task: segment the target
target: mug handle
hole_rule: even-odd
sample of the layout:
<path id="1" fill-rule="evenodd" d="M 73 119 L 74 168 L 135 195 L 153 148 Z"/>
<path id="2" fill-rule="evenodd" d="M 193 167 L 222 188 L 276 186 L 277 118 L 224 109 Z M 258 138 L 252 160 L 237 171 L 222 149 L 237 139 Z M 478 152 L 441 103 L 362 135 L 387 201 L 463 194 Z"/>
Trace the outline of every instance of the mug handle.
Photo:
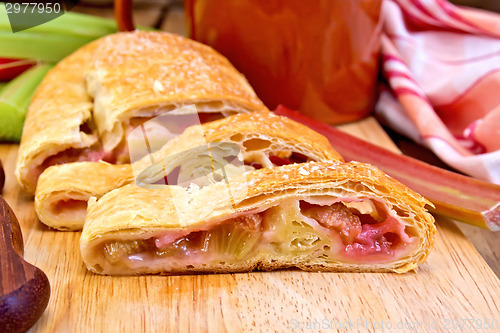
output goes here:
<path id="1" fill-rule="evenodd" d="M 132 31 L 136 29 L 133 22 L 132 13 L 132 0 L 114 0 L 114 13 L 115 19 L 117 23 L 118 31 Z"/>

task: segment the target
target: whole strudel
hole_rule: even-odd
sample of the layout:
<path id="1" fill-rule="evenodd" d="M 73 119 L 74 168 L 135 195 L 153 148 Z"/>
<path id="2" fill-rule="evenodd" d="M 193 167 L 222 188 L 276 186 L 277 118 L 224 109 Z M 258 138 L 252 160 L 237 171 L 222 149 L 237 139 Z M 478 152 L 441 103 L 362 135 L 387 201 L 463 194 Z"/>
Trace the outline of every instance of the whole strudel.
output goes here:
<path id="1" fill-rule="evenodd" d="M 101 160 L 112 163 L 129 163 L 125 139 L 132 130 L 153 117 L 177 110 L 186 105 L 196 105 L 201 123 L 234 114 L 268 110 L 257 97 L 243 75 L 232 66 L 227 59 L 208 46 L 183 37 L 165 32 L 152 32 L 136 31 L 109 35 L 84 46 L 58 63 L 46 76 L 35 93 L 27 114 L 17 160 L 16 175 L 20 184 L 30 193 L 34 193 L 39 175 L 49 166 L 68 162 Z M 161 136 L 175 129 L 164 128 Z"/>

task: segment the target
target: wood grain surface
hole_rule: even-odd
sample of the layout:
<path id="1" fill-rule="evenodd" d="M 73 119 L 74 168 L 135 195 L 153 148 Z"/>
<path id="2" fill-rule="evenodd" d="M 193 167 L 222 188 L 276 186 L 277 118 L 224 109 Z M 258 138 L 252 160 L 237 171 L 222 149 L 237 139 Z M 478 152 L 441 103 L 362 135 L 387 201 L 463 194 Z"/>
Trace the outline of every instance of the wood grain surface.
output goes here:
<path id="1" fill-rule="evenodd" d="M 25 239 L 25 259 L 43 270 L 51 281 L 52 292 L 48 308 L 30 332 L 225 332 L 254 331 L 279 332 L 297 328 L 309 328 L 313 331 L 370 332 L 474 332 L 480 324 L 486 332 L 496 332 L 500 329 L 484 328 L 500 321 L 500 281 L 473 246 L 463 235 L 453 222 L 439 219 L 436 244 L 427 262 L 421 266 L 417 273 L 391 274 L 308 273 L 295 270 L 241 274 L 174 276 L 110 277 L 96 275 L 87 271 L 79 255 L 79 232 L 61 232 L 48 229 L 37 220 L 33 207 L 33 199 L 22 191 L 15 181 L 13 172 L 17 150 L 17 145 L 0 144 L 0 157 L 3 161 L 7 177 L 3 195 L 18 216 Z M 346 131 L 374 142 L 395 148 L 373 118 L 343 127 Z"/>

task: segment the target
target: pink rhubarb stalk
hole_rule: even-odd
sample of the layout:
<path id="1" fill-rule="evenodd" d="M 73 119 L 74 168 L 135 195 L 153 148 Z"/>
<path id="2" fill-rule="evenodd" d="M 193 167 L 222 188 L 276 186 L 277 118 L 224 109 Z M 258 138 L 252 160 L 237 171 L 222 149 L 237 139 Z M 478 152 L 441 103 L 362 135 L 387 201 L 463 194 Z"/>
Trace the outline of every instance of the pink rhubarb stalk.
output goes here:
<path id="1" fill-rule="evenodd" d="M 500 186 L 445 170 L 407 156 L 394 153 L 388 150 L 374 145 L 338 130 L 331 126 L 307 117 L 295 111 L 280 106 L 275 110 L 276 114 L 284 116 L 303 124 L 323 135 L 328 139 L 333 147 L 343 156 L 346 161 L 355 160 L 371 164 L 376 166 L 391 176 L 426 198 L 434 204 L 436 208 L 428 207 L 433 212 L 463 222 L 476 226 L 496 231 L 500 231 Z"/>

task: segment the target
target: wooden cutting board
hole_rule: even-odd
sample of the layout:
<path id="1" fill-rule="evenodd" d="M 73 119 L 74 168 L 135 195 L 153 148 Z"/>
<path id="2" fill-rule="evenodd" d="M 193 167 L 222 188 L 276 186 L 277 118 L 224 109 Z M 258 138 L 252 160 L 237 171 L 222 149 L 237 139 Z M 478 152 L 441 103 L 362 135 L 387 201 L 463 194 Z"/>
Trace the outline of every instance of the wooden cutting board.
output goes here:
<path id="1" fill-rule="evenodd" d="M 192 332 L 286 331 L 302 328 L 309 331 L 376 332 L 469 332 L 481 328 L 486 332 L 500 332 L 500 281 L 452 221 L 439 219 L 436 245 L 426 263 L 421 266 L 417 273 L 390 274 L 311 273 L 292 270 L 238 274 L 176 276 L 106 277 L 87 272 L 79 254 L 79 232 L 60 232 L 48 229 L 39 222 L 34 212 L 32 198 L 20 190 L 13 173 L 18 145 L 0 144 L 0 156 L 6 168 L 7 181 L 3 194 L 18 216 L 25 240 L 25 259 L 43 270 L 50 280 L 52 292 L 48 307 L 31 332 Z M 369 119 L 343 127 L 345 131 L 395 150 L 392 143 L 374 120 Z"/>

